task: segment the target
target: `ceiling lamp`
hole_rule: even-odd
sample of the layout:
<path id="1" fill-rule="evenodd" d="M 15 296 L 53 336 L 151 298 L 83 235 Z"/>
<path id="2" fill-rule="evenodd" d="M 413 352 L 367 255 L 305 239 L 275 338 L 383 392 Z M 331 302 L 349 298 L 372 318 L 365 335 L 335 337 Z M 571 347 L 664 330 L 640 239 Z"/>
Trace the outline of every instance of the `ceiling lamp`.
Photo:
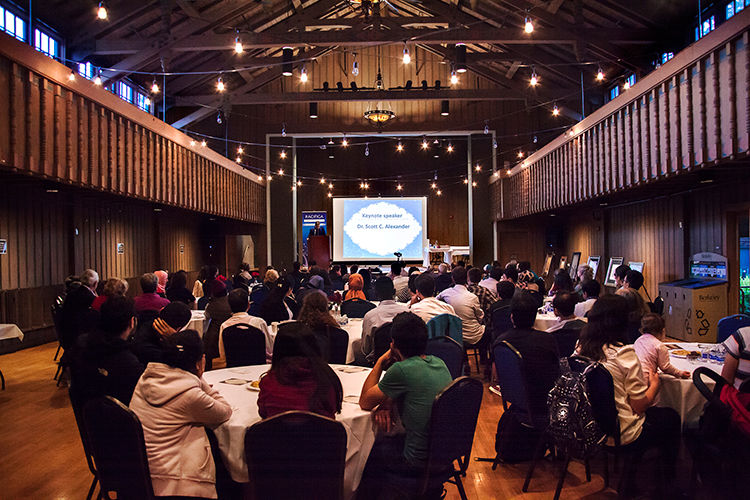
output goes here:
<path id="1" fill-rule="evenodd" d="M 284 47 L 282 53 L 282 74 L 285 76 L 292 76 L 293 70 L 293 51 L 292 47 Z"/>
<path id="2" fill-rule="evenodd" d="M 235 44 L 234 49 L 237 54 L 241 54 L 243 51 L 243 46 L 240 39 L 239 32 L 235 40 Z"/>
<path id="3" fill-rule="evenodd" d="M 302 83 L 306 83 L 308 80 L 308 76 L 306 68 L 306 67 L 303 63 L 303 65 L 300 76 L 300 80 Z"/>
<path id="4" fill-rule="evenodd" d="M 359 66 L 356 53 L 353 53 L 354 61 L 353 59 L 352 74 L 354 76 L 358 76 L 359 74 Z"/>
<path id="5" fill-rule="evenodd" d="M 217 83 L 217 89 L 219 92 L 223 92 L 225 90 L 225 86 L 221 77 L 219 77 Z"/>
<path id="6" fill-rule="evenodd" d="M 456 69 L 452 69 L 451 74 L 451 84 L 454 85 L 458 83 L 458 80 L 457 73 Z"/>
<path id="7" fill-rule="evenodd" d="M 554 104 L 553 110 L 553 114 L 554 116 L 558 116 L 559 114 L 559 109 L 556 102 Z"/>
<path id="8" fill-rule="evenodd" d="M 102 20 L 107 19 L 108 15 L 104 2 L 100 2 L 97 11 L 97 17 Z"/>
<path id="9" fill-rule="evenodd" d="M 442 101 L 441 102 L 441 115 L 444 116 L 449 116 L 449 102 L 448 100 L 444 100 Z"/>
<path id="10" fill-rule="evenodd" d="M 377 101 L 369 103 L 367 109 L 364 114 L 365 119 L 371 124 L 379 128 L 381 128 L 396 117 L 395 113 L 388 102 Z M 375 88 L 380 91 L 384 90 L 382 75 L 379 67 L 379 69 L 375 83 Z"/>
<path id="11" fill-rule="evenodd" d="M 151 89 L 151 91 L 153 94 L 157 94 L 159 91 L 159 87 L 157 83 L 156 78 L 154 78 Z"/>
<path id="12" fill-rule="evenodd" d="M 463 44 L 456 44 L 455 48 L 456 50 L 456 71 L 459 73 L 463 73 L 467 71 L 466 52 L 466 46 Z"/>
<path id="13" fill-rule="evenodd" d="M 407 45 L 405 43 L 403 51 L 403 63 L 406 64 L 410 64 L 411 60 L 410 53 Z"/>
<path id="14" fill-rule="evenodd" d="M 598 68 L 597 75 L 596 77 L 597 81 L 601 81 L 604 80 L 604 74 L 602 69 L 600 65 Z"/>
<path id="15" fill-rule="evenodd" d="M 531 33 L 534 31 L 534 27 L 530 16 L 527 15 L 525 19 L 524 30 L 527 33 Z"/>
<path id="16" fill-rule="evenodd" d="M 536 73 L 535 69 L 532 65 L 532 74 L 530 80 L 530 85 L 535 86 L 538 84 L 538 77 Z"/>
<path id="17" fill-rule="evenodd" d="M 311 102 L 309 106 L 309 117 L 314 119 L 318 117 L 318 103 L 316 102 Z"/>

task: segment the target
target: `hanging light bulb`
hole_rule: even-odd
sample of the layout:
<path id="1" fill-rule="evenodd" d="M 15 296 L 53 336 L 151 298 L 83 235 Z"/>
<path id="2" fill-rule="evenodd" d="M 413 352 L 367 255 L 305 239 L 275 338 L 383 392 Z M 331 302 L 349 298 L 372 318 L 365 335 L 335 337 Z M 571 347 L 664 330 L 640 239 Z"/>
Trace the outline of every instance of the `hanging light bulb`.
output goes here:
<path id="1" fill-rule="evenodd" d="M 302 83 L 306 83 L 308 80 L 308 76 L 305 64 L 303 64 L 303 66 L 301 70 L 300 79 L 300 80 Z"/>
<path id="2" fill-rule="evenodd" d="M 238 150 L 238 154 L 243 154 L 244 151 L 241 145 L 240 147 L 239 145 Z"/>
<path id="3" fill-rule="evenodd" d="M 145 106 L 148 107 L 151 105 L 151 99 L 148 97 L 146 97 L 144 101 Z"/>
<path id="4" fill-rule="evenodd" d="M 369 189 L 369 184 L 366 182 L 365 181 L 364 187 L 365 189 Z"/>
<path id="5" fill-rule="evenodd" d="M 204 139 L 201 143 L 202 148 L 203 147 L 206 147 L 207 145 L 207 144 L 205 140 Z"/>
<path id="6" fill-rule="evenodd" d="M 272 180 L 272 176 L 270 175 L 267 176 L 267 181 L 271 181 Z"/>
<path id="7" fill-rule="evenodd" d="M 434 181 L 431 185 L 432 189 L 436 189 L 437 187 L 437 185 Z"/>
<path id="8" fill-rule="evenodd" d="M 287 155 L 286 154 L 285 150 L 283 148 L 280 154 L 280 158 L 283 159 L 285 159 Z"/>
<path id="9" fill-rule="evenodd" d="M 435 140 L 434 139 L 433 144 L 438 145 L 440 143 L 438 139 L 436 137 Z"/>
<path id="10" fill-rule="evenodd" d="M 493 149 L 497 149 L 498 145 L 497 146 L 497 141 L 493 139 Z"/>
<path id="11" fill-rule="evenodd" d="M 360 189 L 364 189 L 364 182 L 361 182 L 360 185 Z"/>
<path id="12" fill-rule="evenodd" d="M 455 71 L 455 68 L 451 70 L 451 84 L 455 85 L 456 84 L 458 83 L 458 79 L 456 69 Z"/>
<path id="13" fill-rule="evenodd" d="M 98 86 L 101 86 L 102 84 L 101 73 L 101 69 L 99 69 L 96 76 L 94 80 L 94 84 Z"/>
<path id="14" fill-rule="evenodd" d="M 345 135 L 342 140 L 342 146 L 346 147 L 348 145 L 348 141 Z"/>
<path id="15" fill-rule="evenodd" d="M 532 33 L 534 29 L 534 27 L 530 16 L 527 15 L 525 18 L 524 31 L 527 33 Z"/>
<path id="16" fill-rule="evenodd" d="M 332 197 L 332 193 L 330 191 L 327 195 L 328 198 L 331 198 Z"/>
<path id="17" fill-rule="evenodd" d="M 485 122 L 484 132 L 485 136 L 487 134 L 489 134 L 489 127 L 487 119 Z"/>
<path id="18" fill-rule="evenodd" d="M 353 59 L 352 74 L 354 76 L 358 76 L 359 74 L 359 65 L 357 59 L 357 54 L 353 52 L 354 61 Z"/>
<path id="19" fill-rule="evenodd" d="M 554 116 L 558 116 L 559 114 L 559 109 L 555 101 L 553 109 L 553 114 Z"/>
<path id="20" fill-rule="evenodd" d="M 624 86 L 624 90 L 628 90 L 630 87 L 630 82 L 627 80 L 626 79 Z"/>
<path id="21" fill-rule="evenodd" d="M 221 124 L 222 122 L 221 112 L 220 110 L 217 114 L 217 120 L 216 118 L 217 124 Z"/>
<path id="22" fill-rule="evenodd" d="M 453 146 L 451 142 L 449 142 L 447 147 L 447 151 L 450 153 L 453 152 Z"/>
<path id="23" fill-rule="evenodd" d="M 403 187 L 402 186 L 401 184 L 397 184 L 397 190 L 401 191 Z"/>
<path id="24" fill-rule="evenodd" d="M 333 139 L 331 138 L 329 138 L 328 145 L 333 145 L 334 143 Z"/>
<path id="25" fill-rule="evenodd" d="M 370 153 L 369 148 L 369 143 L 366 143 L 366 147 L 364 152 L 365 156 L 369 156 Z"/>
<path id="26" fill-rule="evenodd" d="M 239 34 L 238 34 L 235 40 L 235 44 L 234 49 L 237 54 L 241 54 L 243 51 L 243 46 L 240 39 Z"/>
<path id="27" fill-rule="evenodd" d="M 442 193 L 442 192 L 441 190 L 437 190 L 436 193 L 439 197 Z"/>
<path id="28" fill-rule="evenodd" d="M 403 150 L 403 146 L 401 141 L 399 141 L 397 147 L 397 151 L 402 152 Z"/>
<path id="29" fill-rule="evenodd" d="M 297 186 L 302 186 L 302 181 L 300 180 L 297 181 Z"/>
<path id="30" fill-rule="evenodd" d="M 410 64 L 411 60 L 410 53 L 407 45 L 405 43 L 403 51 L 403 63 L 406 64 Z"/>
<path id="31" fill-rule="evenodd" d="M 102 20 L 107 19 L 108 15 L 104 2 L 100 2 L 97 11 L 97 17 Z"/>
<path id="32" fill-rule="evenodd" d="M 321 178 L 320 181 L 321 184 L 325 184 L 325 178 Z"/>
<path id="33" fill-rule="evenodd" d="M 472 181 L 472 186 L 475 187 L 477 186 L 477 182 L 475 180 L 473 183 Z"/>
<path id="34" fill-rule="evenodd" d="M 468 179 L 464 178 L 463 181 L 464 184 L 468 184 Z"/>
<path id="35" fill-rule="evenodd" d="M 604 74 L 602 69 L 600 65 L 598 68 L 596 79 L 601 82 L 604 78 Z"/>
<path id="36" fill-rule="evenodd" d="M 68 77 L 68 80 L 72 82 L 73 80 L 74 82 L 76 78 L 75 73 L 75 72 L 71 70 L 71 72 Z"/>
<path id="37" fill-rule="evenodd" d="M 429 145 L 429 144 L 426 139 L 426 137 L 423 137 L 422 146 L 423 149 L 427 149 Z"/>
<path id="38" fill-rule="evenodd" d="M 475 168 L 476 171 L 479 172 L 481 171 L 481 165 L 479 164 L 477 164 Z"/>
<path id="39" fill-rule="evenodd" d="M 152 94 L 156 94 L 158 93 L 160 89 L 158 85 L 155 76 L 153 80 L 151 90 Z"/>
<path id="40" fill-rule="evenodd" d="M 523 158 L 524 154 L 523 151 L 519 151 L 518 154 L 518 158 Z"/>
<path id="41" fill-rule="evenodd" d="M 533 138 L 533 142 L 535 145 L 538 141 L 538 139 L 536 135 L 535 134 Z"/>
<path id="42" fill-rule="evenodd" d="M 236 157 L 236 162 L 239 163 L 241 163 L 241 157 L 239 156 Z"/>
<path id="43" fill-rule="evenodd" d="M 258 175 L 258 181 L 262 181 L 263 180 L 263 176 L 262 175 Z"/>
<path id="44" fill-rule="evenodd" d="M 278 171 L 278 175 L 281 176 L 285 175 L 284 174 L 284 170 L 280 168 Z"/>
<path id="45" fill-rule="evenodd" d="M 535 69 L 532 65 L 532 74 L 530 80 L 530 85 L 534 86 L 537 85 L 538 81 L 538 77 L 536 73 Z"/>
<path id="46" fill-rule="evenodd" d="M 333 189 L 333 187 L 334 187 L 332 183 L 328 183 L 330 184 L 328 185 L 329 189 Z"/>
<path id="47" fill-rule="evenodd" d="M 219 92 L 223 92 L 225 90 L 225 86 L 223 82 L 222 77 L 219 77 L 217 83 L 217 89 Z"/>
<path id="48" fill-rule="evenodd" d="M 282 137 L 286 137 L 286 125 L 284 122 L 282 125 L 282 129 L 281 133 Z"/>
<path id="49" fill-rule="evenodd" d="M 195 146 L 196 145 L 196 141 L 193 139 L 191 139 L 190 144 L 191 146 Z"/>

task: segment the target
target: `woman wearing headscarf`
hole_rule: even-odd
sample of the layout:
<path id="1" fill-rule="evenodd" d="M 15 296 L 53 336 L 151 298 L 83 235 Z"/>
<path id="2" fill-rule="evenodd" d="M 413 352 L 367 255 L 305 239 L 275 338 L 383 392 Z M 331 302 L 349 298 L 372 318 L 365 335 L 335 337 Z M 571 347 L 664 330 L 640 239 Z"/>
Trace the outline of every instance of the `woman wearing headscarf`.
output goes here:
<path id="1" fill-rule="evenodd" d="M 344 294 L 344 300 L 350 300 L 356 298 L 363 300 L 367 300 L 366 296 L 363 291 L 364 283 L 363 277 L 359 274 L 350 274 L 349 281 L 349 286 L 348 290 Z"/>
<path id="2" fill-rule="evenodd" d="M 168 279 L 168 273 L 163 270 L 158 270 L 154 272 L 158 279 L 157 289 L 156 293 L 163 298 L 166 298 L 166 287 Z"/>

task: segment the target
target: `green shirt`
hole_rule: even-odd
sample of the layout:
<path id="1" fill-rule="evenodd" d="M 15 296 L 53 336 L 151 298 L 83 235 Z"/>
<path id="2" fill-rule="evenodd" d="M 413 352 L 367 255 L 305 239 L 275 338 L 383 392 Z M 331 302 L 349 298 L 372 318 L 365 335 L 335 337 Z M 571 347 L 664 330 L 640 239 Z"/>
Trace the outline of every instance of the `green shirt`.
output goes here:
<path id="1" fill-rule="evenodd" d="M 415 356 L 396 363 L 388 369 L 378 385 L 381 391 L 387 396 L 392 399 L 401 401 L 400 409 L 401 419 L 406 431 L 404 454 L 405 458 L 412 463 L 418 464 L 427 458 L 427 437 L 433 402 L 436 396 L 452 382 L 452 378 L 445 364 L 441 359 L 434 356 L 429 355 L 424 358 Z"/>

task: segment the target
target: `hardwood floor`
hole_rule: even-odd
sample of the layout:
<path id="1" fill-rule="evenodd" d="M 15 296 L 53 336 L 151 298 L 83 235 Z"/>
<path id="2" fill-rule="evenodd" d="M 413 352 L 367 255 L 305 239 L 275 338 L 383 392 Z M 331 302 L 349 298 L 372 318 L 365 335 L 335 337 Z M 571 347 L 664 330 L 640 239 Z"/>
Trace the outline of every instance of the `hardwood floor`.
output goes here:
<path id="1" fill-rule="evenodd" d="M 53 378 L 56 368 L 53 358 L 57 347 L 55 342 L 0 356 L 0 366 L 6 378 L 6 390 L 0 393 L 0 499 L 85 499 L 92 478 L 87 466 L 74 417 L 65 387 L 57 387 Z M 503 499 L 514 498 L 549 499 L 554 495 L 560 463 L 542 462 L 535 472 L 528 494 L 521 491 L 528 464 L 512 465 L 501 465 L 493 472 L 491 462 L 475 462 L 473 458 L 463 482 L 469 499 Z M 571 462 L 561 499 L 593 498 L 617 498 L 614 489 L 604 489 L 601 459 L 593 461 L 591 482 L 586 481 L 583 463 Z M 472 457 L 495 457 L 494 448 L 496 427 L 503 410 L 501 398 L 486 390 L 475 436 Z M 448 500 L 460 499 L 456 486 L 446 484 Z M 639 471 L 649 469 L 648 464 L 641 464 Z M 612 484 L 616 484 L 617 476 L 612 473 Z"/>

